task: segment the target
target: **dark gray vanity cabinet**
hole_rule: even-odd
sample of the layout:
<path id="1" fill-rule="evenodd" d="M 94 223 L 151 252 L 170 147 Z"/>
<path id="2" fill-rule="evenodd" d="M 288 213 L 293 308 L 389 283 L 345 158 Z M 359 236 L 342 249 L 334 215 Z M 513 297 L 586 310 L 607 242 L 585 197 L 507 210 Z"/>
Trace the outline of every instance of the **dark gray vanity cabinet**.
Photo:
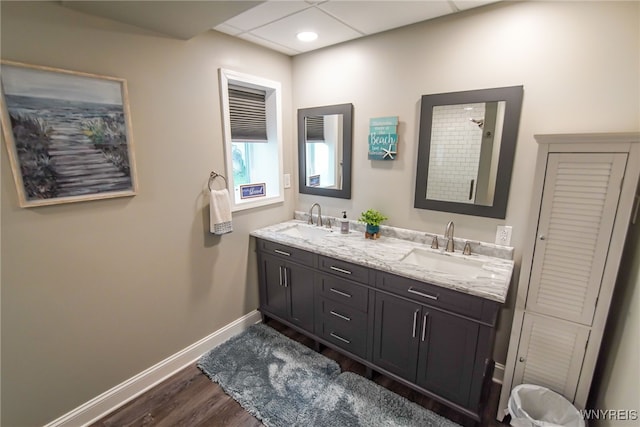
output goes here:
<path id="1" fill-rule="evenodd" d="M 374 339 L 373 362 L 386 370 L 410 381 L 415 381 L 417 369 L 417 359 L 419 348 L 419 331 L 418 323 L 421 318 L 421 305 L 414 302 L 383 293 L 376 293 L 374 321 Z"/>
<path id="2" fill-rule="evenodd" d="M 260 287 L 260 310 L 264 316 L 271 317 L 307 334 L 318 343 L 329 346 L 364 364 L 367 368 L 382 373 L 475 419 L 480 421 L 482 389 L 491 377 L 493 340 L 499 303 L 452 290 L 268 241 L 257 239 Z"/>
<path id="3" fill-rule="evenodd" d="M 418 369 L 416 383 L 424 388 L 464 406 L 468 406 L 472 375 L 476 353 L 479 327 L 478 323 L 423 305 L 420 338 L 420 347 L 418 359 Z"/>
<path id="4" fill-rule="evenodd" d="M 386 273 L 379 272 L 376 276 L 375 306 L 373 334 L 373 363 L 387 371 L 416 385 L 430 394 L 434 394 L 451 402 L 470 415 L 478 413 L 483 384 L 492 365 L 491 358 L 495 325 L 499 304 L 469 295 Z"/>
<path id="5" fill-rule="evenodd" d="M 316 334 L 328 342 L 362 359 L 369 359 L 368 354 L 370 340 L 369 326 L 372 311 L 373 293 L 367 285 L 370 272 L 368 268 L 347 263 L 320 255 L 318 265 L 319 272 L 315 275 L 316 285 Z"/>
<path id="6" fill-rule="evenodd" d="M 366 287 L 352 281 L 339 278 L 329 274 L 319 273 L 316 276 L 316 334 L 321 338 L 363 359 L 368 359 L 368 345 L 371 341 L 369 330 L 369 322 L 371 310 L 369 306 L 374 293 Z"/>
<path id="7" fill-rule="evenodd" d="M 373 362 L 383 368 L 461 405 L 467 405 L 473 368 L 476 355 L 476 345 L 478 337 L 478 324 L 472 321 L 385 293 L 376 293 Z"/>
<path id="8" fill-rule="evenodd" d="M 258 254 L 260 285 L 260 310 L 264 313 L 289 322 L 309 332 L 314 332 L 314 272 L 310 267 L 314 266 L 315 255 L 311 253 L 275 243 L 260 240 Z"/>

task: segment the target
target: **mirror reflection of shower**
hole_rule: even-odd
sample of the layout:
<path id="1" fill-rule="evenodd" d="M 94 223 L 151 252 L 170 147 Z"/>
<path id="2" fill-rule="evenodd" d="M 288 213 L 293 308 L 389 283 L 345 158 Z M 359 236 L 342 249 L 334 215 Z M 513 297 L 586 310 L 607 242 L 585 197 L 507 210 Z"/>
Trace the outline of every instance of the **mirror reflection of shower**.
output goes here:
<path id="1" fill-rule="evenodd" d="M 493 204 L 495 184 L 502 132 L 505 106 L 505 101 L 494 102 L 433 106 L 431 138 L 426 198 L 434 200 L 449 201 L 489 206 Z"/>

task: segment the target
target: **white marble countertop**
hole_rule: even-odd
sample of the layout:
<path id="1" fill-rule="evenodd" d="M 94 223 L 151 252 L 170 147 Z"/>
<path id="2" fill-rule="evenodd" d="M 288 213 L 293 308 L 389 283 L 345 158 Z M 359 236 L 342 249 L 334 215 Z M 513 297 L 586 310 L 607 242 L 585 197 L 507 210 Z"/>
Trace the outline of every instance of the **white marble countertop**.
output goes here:
<path id="1" fill-rule="evenodd" d="M 502 303 L 505 302 L 511 279 L 514 264 L 512 260 L 512 248 L 502 247 L 474 241 L 471 255 L 462 255 L 464 240 L 456 239 L 456 252 L 448 253 L 441 249 L 431 249 L 430 244 L 433 234 L 389 227 L 385 227 L 378 240 L 364 239 L 363 225 L 351 222 L 352 227 L 348 234 L 341 234 L 339 226 L 334 226 L 331 231 L 312 225 L 308 225 L 306 221 L 296 219 L 258 229 L 250 233 L 254 237 L 284 244 L 297 248 L 360 265 L 387 272 Z M 415 248 L 428 255 L 438 253 L 450 261 L 457 261 L 481 265 L 479 272 L 468 275 L 447 273 L 413 263 L 402 262 Z M 293 227 L 310 228 L 310 234 L 283 233 L 283 231 Z M 474 248 L 479 252 L 492 252 L 493 256 L 474 253 Z M 416 239 L 416 235 L 420 235 L 423 239 Z M 428 239 L 429 244 L 425 244 L 424 239 Z"/>

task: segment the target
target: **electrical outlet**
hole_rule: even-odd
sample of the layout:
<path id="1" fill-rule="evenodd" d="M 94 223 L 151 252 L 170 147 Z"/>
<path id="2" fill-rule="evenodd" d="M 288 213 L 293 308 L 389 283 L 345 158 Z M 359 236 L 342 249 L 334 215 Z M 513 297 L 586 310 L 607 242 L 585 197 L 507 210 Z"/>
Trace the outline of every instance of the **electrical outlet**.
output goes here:
<path id="1" fill-rule="evenodd" d="M 506 246 L 510 246 L 511 239 L 512 233 L 512 226 L 497 226 L 497 230 L 496 235 L 495 244 L 500 245 Z"/>
<path id="2" fill-rule="evenodd" d="M 291 187 L 291 178 L 290 174 L 284 174 L 284 188 L 286 189 Z"/>

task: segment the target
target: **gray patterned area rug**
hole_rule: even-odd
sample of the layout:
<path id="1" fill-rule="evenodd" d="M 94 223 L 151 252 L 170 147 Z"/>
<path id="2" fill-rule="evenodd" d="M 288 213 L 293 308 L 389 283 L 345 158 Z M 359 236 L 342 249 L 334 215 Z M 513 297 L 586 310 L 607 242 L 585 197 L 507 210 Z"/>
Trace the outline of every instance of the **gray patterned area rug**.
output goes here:
<path id="1" fill-rule="evenodd" d="M 312 426 L 422 426 L 453 427 L 458 425 L 358 375 L 349 372 L 341 373 L 336 362 L 262 324 L 256 324 L 206 353 L 198 362 L 197 366 L 245 409 L 269 427 Z"/>

